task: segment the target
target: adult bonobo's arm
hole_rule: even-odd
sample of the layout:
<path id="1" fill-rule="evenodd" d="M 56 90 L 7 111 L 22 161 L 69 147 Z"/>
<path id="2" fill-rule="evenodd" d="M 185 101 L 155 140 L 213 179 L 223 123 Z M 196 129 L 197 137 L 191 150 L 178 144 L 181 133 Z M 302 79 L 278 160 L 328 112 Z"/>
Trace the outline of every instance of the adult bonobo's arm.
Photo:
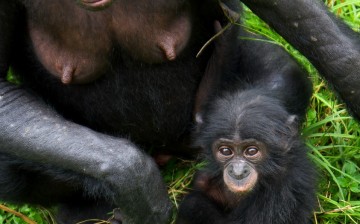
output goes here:
<path id="1" fill-rule="evenodd" d="M 130 142 L 125 139 L 120 139 L 98 133 L 87 128 L 65 120 L 37 97 L 25 90 L 6 81 L 5 76 L 8 66 L 9 50 L 12 38 L 11 18 L 13 6 L 11 1 L 0 0 L 0 112 L 0 154 L 7 154 L 17 158 L 44 164 L 50 164 L 56 167 L 76 173 L 80 175 L 85 175 L 102 183 L 108 189 L 112 189 L 111 193 L 103 196 L 108 198 L 121 208 L 121 213 L 124 223 L 134 223 L 138 224 L 149 223 L 167 223 L 171 212 L 171 204 L 167 196 L 166 190 L 156 164 L 145 154 Z M 83 187 L 87 189 L 86 182 Z"/>
<path id="2" fill-rule="evenodd" d="M 281 35 L 308 58 L 320 72 L 332 85 L 342 98 L 347 104 L 350 110 L 357 119 L 360 119 L 360 40 L 360 36 L 351 30 L 344 24 L 339 21 L 329 12 L 321 1 L 315 0 L 242 0 L 246 5 L 253 10 L 256 14 L 267 22 Z"/>
<path id="3" fill-rule="evenodd" d="M 156 165 L 149 157 L 127 140 L 115 138 L 97 133 L 91 130 L 63 119 L 51 110 L 37 98 L 20 89 L 1 78 L 0 83 L 0 153 L 10 154 L 29 161 L 53 165 L 59 168 L 68 170 L 94 178 L 113 190 L 112 195 L 103 195 L 113 200 L 116 205 L 120 207 L 122 216 L 126 223 L 166 223 L 171 213 L 171 205 L 161 177 Z"/>
<path id="4" fill-rule="evenodd" d="M 95 132 L 91 130 L 63 119 L 36 98 L 2 79 L 0 83 L 0 152 L 10 154 L 31 161 L 48 164 L 80 174 L 84 174 L 102 182 L 113 191 L 111 195 L 103 195 L 113 200 L 116 205 L 120 207 L 122 216 L 126 223 L 166 223 L 172 209 L 162 179 L 155 163 L 145 154 L 139 150 L 127 140 L 115 138 Z"/>
<path id="5" fill-rule="evenodd" d="M 26 92 L 1 79 L 0 84 L 0 153 L 7 153 L 31 161 L 49 164 L 97 179 L 114 191 L 111 195 L 103 195 L 113 199 L 115 204 L 120 207 L 122 216 L 126 223 L 166 223 L 171 211 L 171 206 L 163 183 L 156 164 L 127 140 L 114 138 L 100 134 L 86 128 L 64 120 L 43 104 L 36 98 L 31 96 Z"/>

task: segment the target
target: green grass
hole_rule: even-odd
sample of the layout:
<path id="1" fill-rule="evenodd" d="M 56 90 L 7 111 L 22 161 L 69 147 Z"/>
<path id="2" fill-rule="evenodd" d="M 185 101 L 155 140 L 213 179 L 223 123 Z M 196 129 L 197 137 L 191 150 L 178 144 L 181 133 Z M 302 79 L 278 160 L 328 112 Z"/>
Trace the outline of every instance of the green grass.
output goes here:
<path id="1" fill-rule="evenodd" d="M 252 32 L 259 33 L 269 38 L 270 42 L 281 45 L 300 62 L 308 72 L 314 86 L 314 92 L 303 128 L 302 134 L 310 150 L 309 155 L 318 168 L 319 178 L 317 199 L 318 203 L 313 215 L 314 223 L 329 224 L 349 224 L 360 223 L 360 137 L 360 126 L 346 111 L 345 107 L 327 85 L 325 81 L 321 78 L 316 70 L 307 60 L 280 37 L 272 31 L 259 19 L 247 10 L 245 14 L 246 22 L 246 28 Z M 202 165 L 189 161 L 176 161 L 168 164 L 163 172 L 164 178 L 169 188 L 169 195 L 176 207 L 184 194 L 188 191 L 193 173 Z M 356 31 L 360 31 L 360 0 L 327 0 L 326 2 L 332 11 L 341 18 Z M 45 223 L 53 223 L 47 211 L 41 208 L 28 206 L 16 207 L 6 204 L 2 204 L 20 212 L 40 224 Z M 0 223 L 25 223 L 19 216 L 3 211 L 0 206 Z"/>

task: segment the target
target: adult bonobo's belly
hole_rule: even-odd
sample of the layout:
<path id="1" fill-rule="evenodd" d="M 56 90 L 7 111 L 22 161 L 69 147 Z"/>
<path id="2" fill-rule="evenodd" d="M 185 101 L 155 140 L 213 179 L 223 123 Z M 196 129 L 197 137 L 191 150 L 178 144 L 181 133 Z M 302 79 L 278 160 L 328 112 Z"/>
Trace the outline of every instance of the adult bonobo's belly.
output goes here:
<path id="1" fill-rule="evenodd" d="M 24 83 L 39 94 L 50 104 L 66 117 L 76 122 L 90 127 L 98 131 L 129 138 L 138 143 L 157 146 L 163 146 L 176 143 L 182 136 L 188 132 L 191 126 L 193 105 L 196 92 L 205 65 L 193 57 L 180 58 L 175 61 L 154 65 L 149 65 L 132 61 L 122 61 L 110 69 L 101 77 L 94 82 L 86 84 L 76 84 L 64 85 L 57 78 L 38 68 L 37 62 L 22 63 L 14 67 L 17 74 L 33 74 L 29 76 L 23 75 Z"/>
<path id="2" fill-rule="evenodd" d="M 158 145 L 164 145 L 178 140 L 189 128 L 191 124 L 194 98 L 201 74 L 200 69 L 196 63 L 189 61 L 185 63 L 179 61 L 155 66 L 137 65 L 117 68 L 113 73 L 107 75 L 97 83 L 91 85 L 81 86 L 76 86 L 73 91 L 81 91 L 86 92 L 78 95 L 78 99 L 67 102 L 62 107 L 70 108 L 70 110 L 66 111 L 66 115 L 72 117 L 72 111 L 75 107 L 77 111 L 77 115 L 76 119 L 92 127 L 101 131 L 129 137 L 136 142 L 147 143 Z M 72 93 L 65 93 L 71 98 Z M 80 105 L 77 102 L 82 101 Z"/>

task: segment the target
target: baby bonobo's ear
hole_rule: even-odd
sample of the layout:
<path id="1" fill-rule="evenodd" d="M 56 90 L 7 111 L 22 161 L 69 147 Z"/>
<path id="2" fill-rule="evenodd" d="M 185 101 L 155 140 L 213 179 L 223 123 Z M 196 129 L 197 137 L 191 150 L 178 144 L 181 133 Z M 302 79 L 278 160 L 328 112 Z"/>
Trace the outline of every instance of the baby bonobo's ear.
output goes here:
<path id="1" fill-rule="evenodd" d="M 293 139 L 298 137 L 300 125 L 299 127 L 299 117 L 296 115 L 290 115 L 287 119 L 286 124 L 285 124 L 287 128 L 289 133 L 286 134 L 286 138 L 284 148 L 285 148 L 285 152 L 288 152 L 292 147 L 292 143 L 296 141 Z"/>
<path id="2" fill-rule="evenodd" d="M 287 120 L 286 124 L 288 125 L 286 126 L 293 127 L 298 127 L 299 125 L 299 119 L 297 115 L 290 115 Z M 294 128 L 296 129 L 297 132 L 298 130 L 298 128 Z"/>
<path id="3" fill-rule="evenodd" d="M 197 112 L 195 115 L 195 120 L 196 124 L 198 127 L 202 125 L 203 123 L 203 117 L 202 119 L 203 116 L 201 112 Z"/>
<path id="4" fill-rule="evenodd" d="M 194 117 L 195 121 L 195 132 L 198 133 L 199 133 L 200 130 L 203 125 L 203 112 L 202 114 L 199 110 L 198 112 L 196 112 Z"/>

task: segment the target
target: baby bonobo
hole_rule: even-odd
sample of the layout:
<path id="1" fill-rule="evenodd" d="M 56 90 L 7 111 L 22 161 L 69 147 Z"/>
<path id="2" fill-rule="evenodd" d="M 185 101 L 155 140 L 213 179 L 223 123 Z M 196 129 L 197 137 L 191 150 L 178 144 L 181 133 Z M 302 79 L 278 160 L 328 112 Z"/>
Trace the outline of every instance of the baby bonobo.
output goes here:
<path id="1" fill-rule="evenodd" d="M 230 96 L 225 96 L 213 103 L 204 116 L 203 121 L 196 135 L 196 143 L 204 149 L 206 168 L 197 173 L 194 183 L 194 189 L 183 201 L 180 207 L 178 224 L 185 224 L 218 223 L 225 224 L 229 223 L 246 224 L 252 223 L 263 224 L 297 224 L 308 223 L 314 203 L 315 196 L 314 192 L 315 184 L 313 167 L 306 155 L 307 150 L 299 136 L 296 116 L 288 113 L 279 100 L 270 96 L 262 89 L 252 88 Z"/>
<path id="2" fill-rule="evenodd" d="M 196 111 L 197 128 L 194 134 L 195 146 L 202 148 L 206 167 L 196 173 L 193 185 L 194 189 L 190 194 L 185 197 L 179 209 L 178 224 L 292 224 L 302 224 L 309 223 L 312 210 L 315 203 L 315 169 L 307 157 L 307 150 L 299 134 L 299 123 L 304 116 L 311 91 L 310 86 L 299 68 L 281 49 L 269 52 L 265 57 L 269 58 L 269 63 L 256 65 L 257 57 L 261 57 L 254 48 L 253 55 L 242 57 L 236 47 L 225 40 L 232 35 L 239 35 L 236 31 L 236 27 L 232 27 L 216 42 L 216 49 L 208 66 L 205 83 L 200 88 Z M 231 60 L 223 60 L 233 58 L 247 69 L 237 73 Z M 220 93 L 219 89 L 223 90 L 227 87 L 235 87 L 227 93 Z M 269 43 L 258 43 L 258 48 L 265 49 Z M 241 41 L 241 48 L 247 48 L 247 41 Z M 251 71 L 260 71 L 255 74 Z M 246 63 L 249 59 L 252 63 Z"/>

